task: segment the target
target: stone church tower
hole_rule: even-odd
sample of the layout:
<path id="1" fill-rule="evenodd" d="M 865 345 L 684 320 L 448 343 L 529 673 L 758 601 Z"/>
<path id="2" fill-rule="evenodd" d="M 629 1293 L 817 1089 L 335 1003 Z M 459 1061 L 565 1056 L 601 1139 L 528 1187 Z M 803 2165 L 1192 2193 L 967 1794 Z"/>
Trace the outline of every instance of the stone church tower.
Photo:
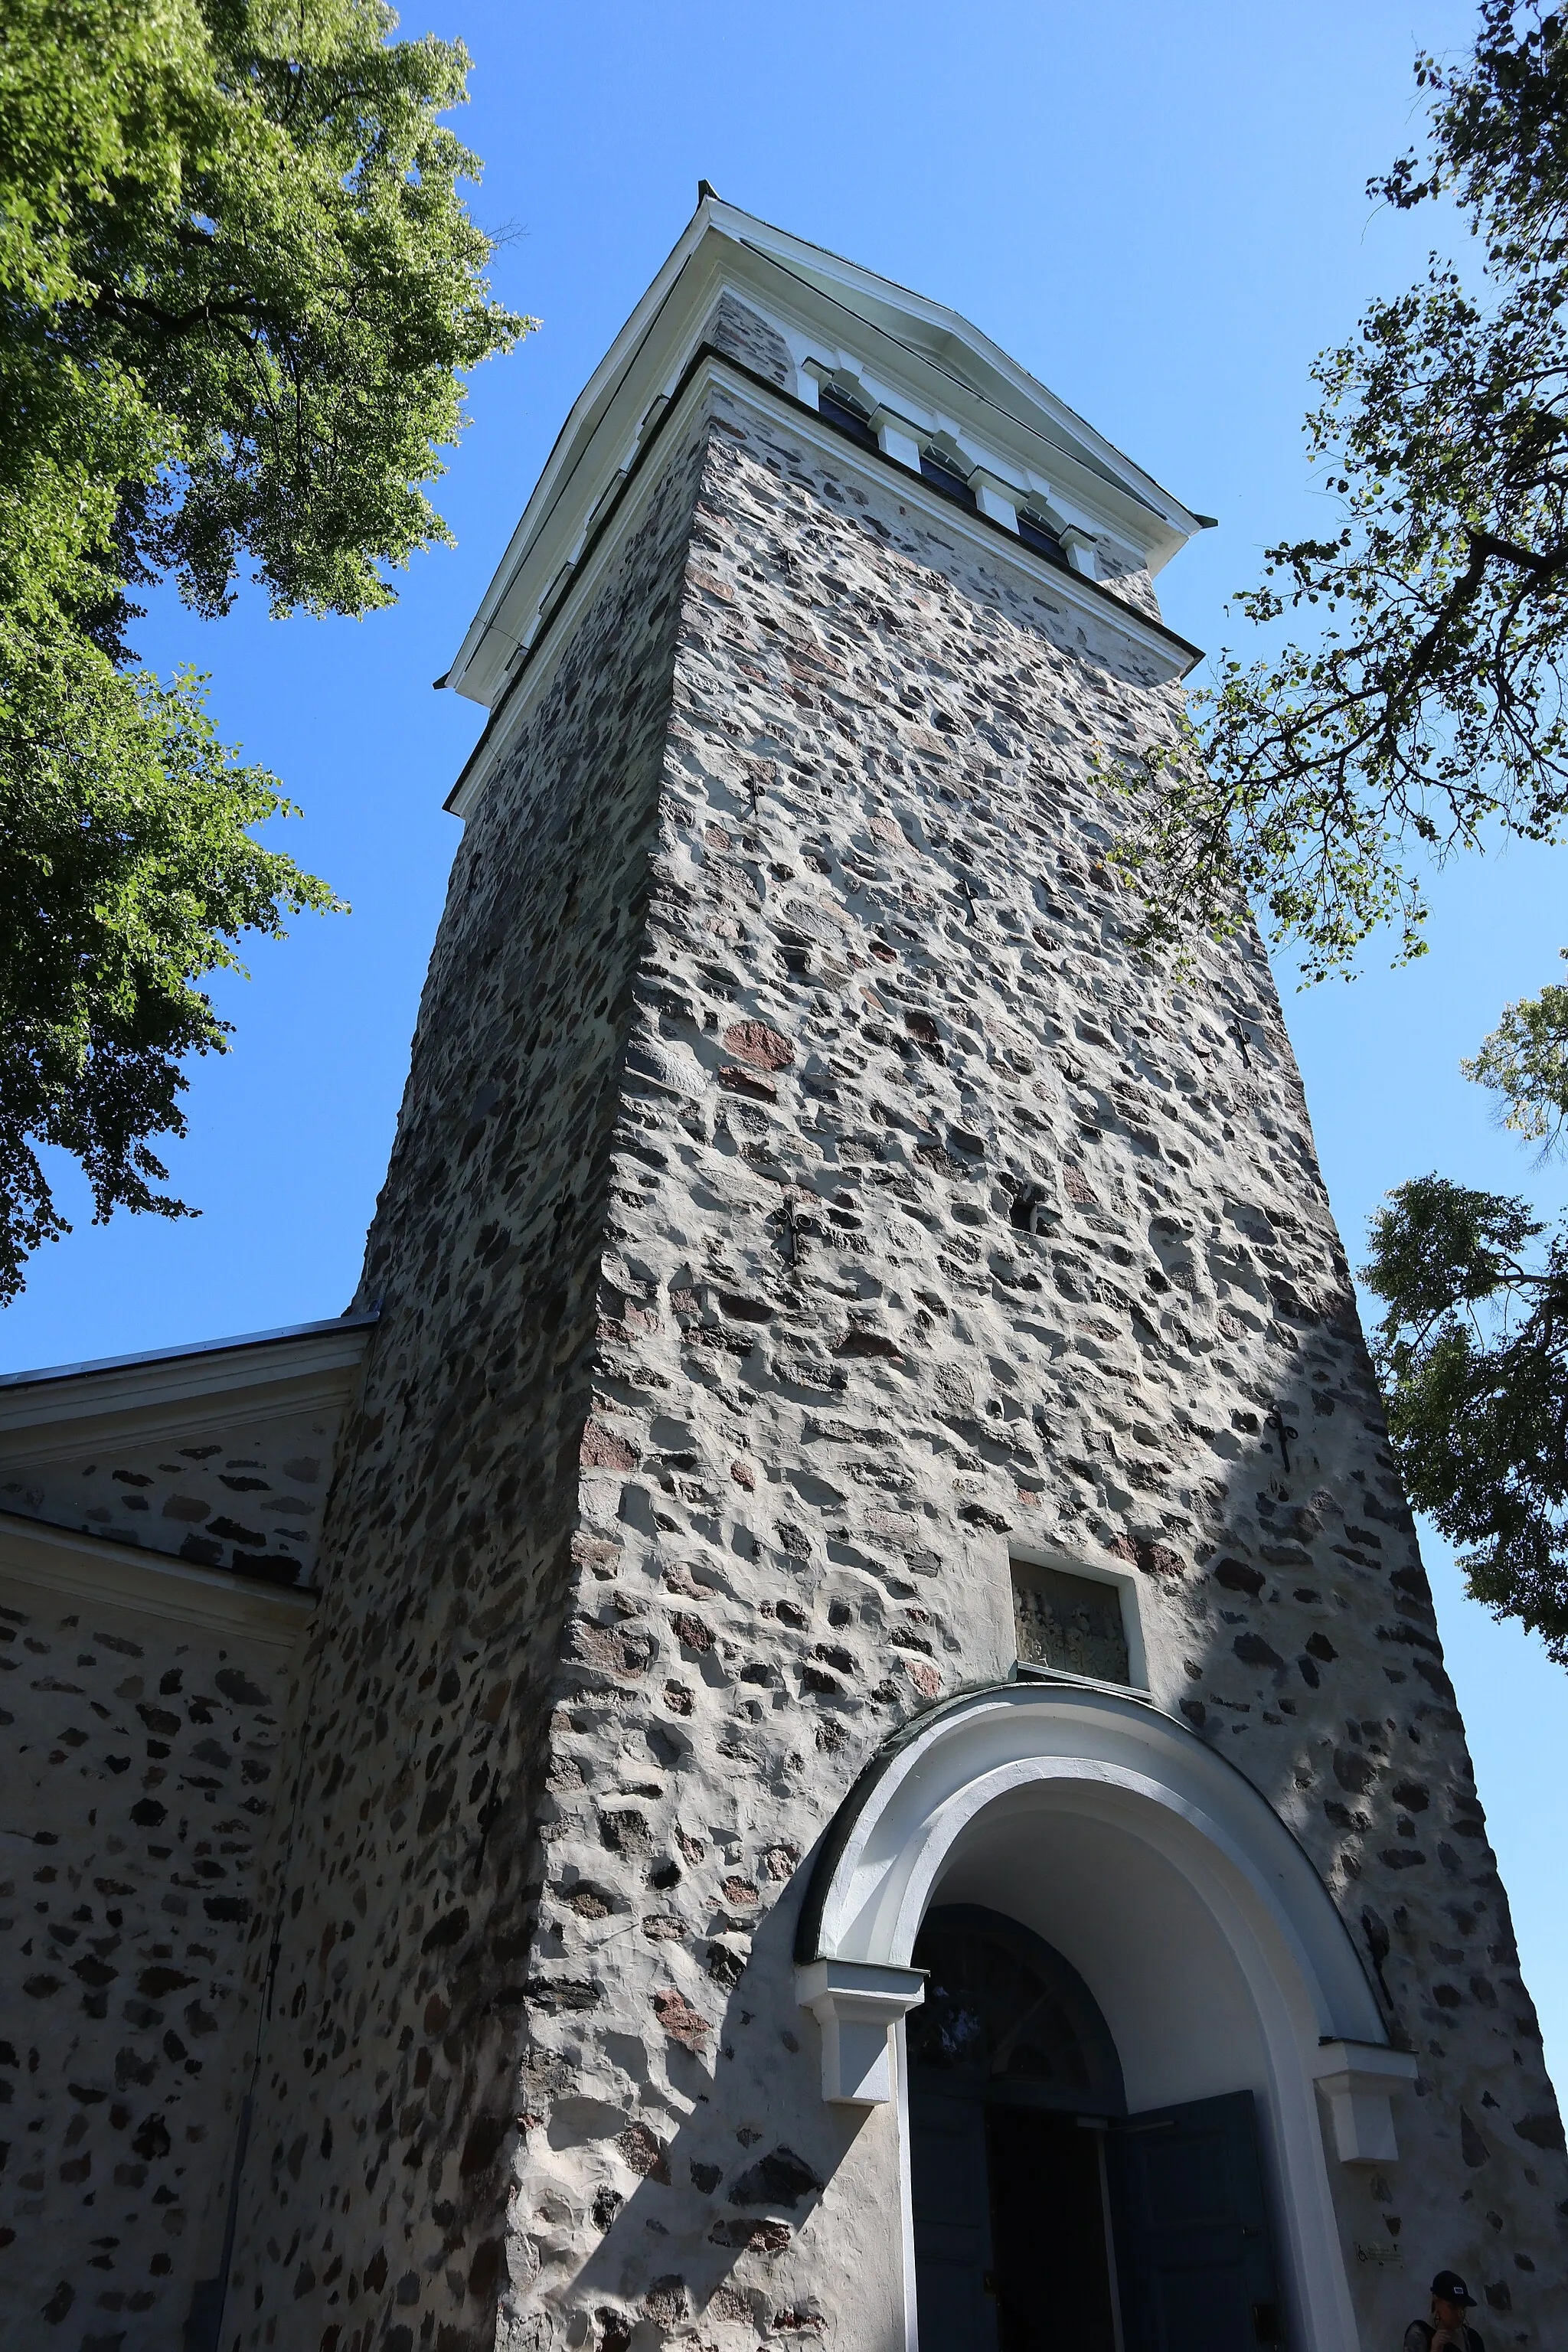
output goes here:
<path id="1" fill-rule="evenodd" d="M 89 2218 L 47 2179 L 61 2319 L 16 2342 L 338 2352 L 820 2345 L 836 2352 L 1383 2350 L 1448 2264 L 1470 2280 L 1489 2351 L 1563 2341 L 1563 2137 L 1267 961 L 1250 935 L 1173 986 L 1136 959 L 1093 761 L 1174 726 L 1194 652 L 1160 620 L 1152 578 L 1202 522 L 961 318 L 705 195 L 680 242 L 578 400 L 447 682 L 490 712 L 451 804 L 465 824 L 354 1313 L 287 1342 L 302 1388 L 203 1408 L 268 1490 L 320 1459 L 331 1493 L 308 1555 L 184 1503 L 205 1594 L 269 1570 L 268 1603 L 300 1614 L 287 1699 L 263 1717 L 268 1827 L 215 2005 L 227 2054 L 203 2088 L 159 2056 L 168 1991 L 71 2049 L 88 2091 L 131 2049 L 170 2132 L 206 2097 L 184 2263 L 96 2319 L 77 2263 L 112 2230 L 130 2263 L 156 2152 Z M 109 1462 L 110 1423 L 187 1360 L 19 1388 L 0 1412 L 13 1571 L 40 1641 L 76 1622 L 34 1556 L 85 1519 L 37 1461 Z M 185 1852 L 158 1800 L 157 1844 L 116 1864 L 141 1903 Z M 70 1556 L 133 1563 L 161 1539 L 100 1513 Z M 263 1691 L 231 1611 L 215 1689 Z M 169 1402 L 142 1487 L 189 1462 Z"/>

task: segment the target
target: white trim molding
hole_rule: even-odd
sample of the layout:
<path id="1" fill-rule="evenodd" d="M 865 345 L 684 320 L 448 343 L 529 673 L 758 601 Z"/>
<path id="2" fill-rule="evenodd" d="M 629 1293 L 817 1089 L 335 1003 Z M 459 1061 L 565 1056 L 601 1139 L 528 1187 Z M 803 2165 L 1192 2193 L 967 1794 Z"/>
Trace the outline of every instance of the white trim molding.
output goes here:
<path id="1" fill-rule="evenodd" d="M 870 452 L 818 418 L 812 409 L 762 383 L 715 352 L 694 362 L 659 420 L 665 446 L 637 469 L 545 619 L 539 603 L 512 614 L 521 635 L 507 637 L 504 670 L 487 688 L 492 717 L 445 804 L 449 812 L 467 821 L 515 737 L 548 690 L 581 616 L 656 494 L 671 457 L 681 449 L 714 392 L 775 425 L 780 423 L 837 471 L 875 492 L 889 486 L 885 460 L 893 445 Z M 950 541 L 960 542 L 1000 574 L 1016 574 L 1033 592 L 1141 654 L 1162 684 L 1184 677 L 1201 656 L 1186 641 L 1074 569 L 1063 570 L 980 515 L 973 516 L 925 481 L 919 472 L 920 445 L 912 439 L 894 478 L 899 500 Z M 498 619 L 486 632 L 492 639 L 503 631 Z M 552 572 L 550 593 L 553 595 L 560 574 Z"/>
<path id="2" fill-rule="evenodd" d="M 97 1448 L 184 1432 L 193 1435 L 279 1416 L 340 1412 L 354 1389 L 377 1317 L 374 1312 L 183 1349 L 16 1373 L 0 1378 L 0 1462 L 40 1463 L 70 1456 L 85 1446 Z"/>
<path id="3" fill-rule="evenodd" d="M 1059 535 L 1069 563 L 1075 572 L 1090 580 L 1098 579 L 1098 541 L 1095 536 L 1070 523 L 1064 526 Z"/>
<path id="4" fill-rule="evenodd" d="M 1328 2105 L 1337 2155 L 1345 2164 L 1388 2165 L 1397 2160 L 1398 2148 L 1390 2094 L 1415 2084 L 1419 2070 L 1415 2056 L 1383 2044 L 1369 2044 L 1325 2039 L 1320 2048 L 1316 2086 Z"/>
<path id="5" fill-rule="evenodd" d="M 778 390 L 788 404 L 815 405 L 815 386 L 825 381 L 860 386 L 885 454 L 918 474 L 921 446 L 943 435 L 963 452 L 966 478 L 978 464 L 1016 496 L 1049 496 L 1069 520 L 1110 536 L 1136 566 L 1156 572 L 1192 535 L 1210 523 L 1162 486 L 960 315 L 708 195 L 574 404 L 489 589 L 442 683 L 493 709 L 507 692 L 520 651 L 535 641 L 541 611 L 610 493 L 646 444 L 648 419 L 661 400 L 674 399 L 716 309 L 729 294 L 771 330 L 787 363 Z"/>
<path id="6" fill-rule="evenodd" d="M 816 1952 L 800 1958 L 855 1958 L 905 1969 L 937 1875 L 961 1830 L 998 1798 L 1034 1784 L 1118 1791 L 1189 1828 L 1233 1872 L 1291 1951 L 1324 2039 L 1381 2048 L 1388 2041 L 1373 1992 L 1344 1924 L 1305 1852 L 1254 1786 L 1194 1734 L 1152 1706 L 1099 1688 L 1035 1683 L 992 1686 L 921 1717 L 863 1780 L 852 1819 L 844 1825 L 826 1883 L 807 1903 L 817 1922 Z"/>

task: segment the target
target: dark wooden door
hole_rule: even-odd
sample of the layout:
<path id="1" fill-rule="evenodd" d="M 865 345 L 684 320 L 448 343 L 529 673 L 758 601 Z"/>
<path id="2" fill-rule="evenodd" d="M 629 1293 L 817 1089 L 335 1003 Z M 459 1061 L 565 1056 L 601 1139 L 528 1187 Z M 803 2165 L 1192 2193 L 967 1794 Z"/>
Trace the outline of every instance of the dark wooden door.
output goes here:
<path id="1" fill-rule="evenodd" d="M 1068 2116 L 1022 2105 L 992 2105 L 985 2115 L 998 2335 L 1001 2352 L 1115 2352 L 1097 2134 Z"/>
<path id="2" fill-rule="evenodd" d="M 914 1964 L 927 1972 L 926 1997 L 907 2027 L 916 2289 L 921 2352 L 1116 2352 L 1098 2138 L 1078 2118 L 1124 2113 L 1125 2097 L 1115 2044 L 1089 1988 L 1066 1960 L 1020 1923 L 974 1906 L 933 1908 L 914 1948 Z"/>
<path id="3" fill-rule="evenodd" d="M 1110 2128 L 1107 2146 L 1116 2263 L 1126 2352 L 1251 2352 L 1285 2343 L 1253 2095 L 1243 2092 L 1117 2120 Z"/>
<path id="4" fill-rule="evenodd" d="M 1001 2352 L 997 2330 L 984 2105 L 973 2097 L 947 2095 L 911 2084 L 910 2120 L 918 2324 L 922 2352 Z"/>

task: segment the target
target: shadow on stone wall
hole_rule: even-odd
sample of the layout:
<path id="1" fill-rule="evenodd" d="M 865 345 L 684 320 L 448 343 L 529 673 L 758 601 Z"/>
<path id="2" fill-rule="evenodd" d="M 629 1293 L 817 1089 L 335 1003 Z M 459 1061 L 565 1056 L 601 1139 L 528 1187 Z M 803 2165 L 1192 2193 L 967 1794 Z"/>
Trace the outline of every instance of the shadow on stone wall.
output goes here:
<path id="1" fill-rule="evenodd" d="M 570 2284 L 569 2303 L 593 2312 L 598 2343 L 608 2352 L 646 2352 L 689 2317 L 746 2323 L 761 2333 L 848 2326 L 850 2341 L 868 2340 L 849 2324 L 863 2298 L 896 2309 L 901 2256 L 898 2203 L 879 2212 L 890 2263 L 887 2276 L 843 2284 L 841 2309 L 827 2308 L 819 2271 L 791 2257 L 823 2198 L 855 2190 L 858 2147 L 869 2132 L 894 2143 L 895 2108 L 862 2110 L 827 2105 L 821 2096 L 819 2029 L 795 1999 L 793 1946 L 798 1901 L 811 1877 L 815 1848 L 782 1898 L 758 1925 L 749 1957 L 715 2027 L 671 2007 L 663 2017 L 669 2086 L 694 2105 L 668 2140 L 639 2118 L 615 2134 L 614 2147 L 639 2179 L 626 2195 L 606 2184 L 595 2201 L 595 2220 L 605 2234 Z M 564 2119 L 558 2101 L 549 2127 L 555 2146 L 560 2126 L 590 2141 L 622 2119 L 618 2109 L 584 2100 Z M 647 2077 L 646 2053 L 627 2047 L 622 2060 Z"/>

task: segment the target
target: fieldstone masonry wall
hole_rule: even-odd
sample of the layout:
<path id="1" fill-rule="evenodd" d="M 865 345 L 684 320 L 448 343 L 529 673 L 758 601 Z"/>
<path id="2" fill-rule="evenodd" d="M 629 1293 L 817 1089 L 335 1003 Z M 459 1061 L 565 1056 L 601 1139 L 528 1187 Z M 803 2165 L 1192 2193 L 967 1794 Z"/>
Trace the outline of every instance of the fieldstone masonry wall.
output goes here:
<path id="1" fill-rule="evenodd" d="M 793 391 L 795 373 L 785 342 L 772 325 L 726 290 L 716 302 L 703 327 L 702 339 L 781 388 Z"/>
<path id="2" fill-rule="evenodd" d="M 288 1690 L 287 1654 L 100 1601 L 58 1601 L 0 1576 L 0 1733 L 7 1763 L 0 1832 L 0 2343 L 74 2352 L 166 2352 L 182 2342 L 195 2284 L 218 2271 L 229 2179 L 254 2031 L 242 1984 L 258 1851 L 268 1828 L 279 1775 L 279 1719 Z"/>
<path id="3" fill-rule="evenodd" d="M 324 1599 L 304 1666 L 298 1835 L 268 1896 L 282 1911 L 282 1943 L 228 2308 L 226 2343 L 489 2345 L 505 2269 L 505 2210 L 538 1868 L 537 1823 L 551 1684 L 573 1581 L 579 1450 L 587 1409 L 616 1086 L 646 919 L 684 556 L 701 447 L 676 458 L 463 840 L 423 1005 L 396 1147 L 367 1251 L 364 1295 L 389 1301 L 369 1358 L 361 1409 L 346 1426 L 323 1553 Z"/>
<path id="4" fill-rule="evenodd" d="M 0 1509 L 285 1587 L 310 1587 L 336 1436 L 336 1417 L 289 1415 L 267 1418 L 213 1436 L 140 1438 L 87 1447 L 62 1458 L 5 1463 L 0 1479 Z"/>
<path id="5" fill-rule="evenodd" d="M 1393 2342 L 1439 2259 L 1480 2274 L 1491 2344 L 1549 2347 L 1564 2301 L 1563 2135 L 1274 992 L 1256 940 L 1205 958 L 1194 986 L 1168 989 L 1132 957 L 1089 758 L 1174 715 L 1174 695 L 1110 625 L 807 446 L 720 386 L 478 805 L 458 860 L 363 1287 L 385 1302 L 327 1529 L 295 1845 L 278 1880 L 285 1924 L 225 2342 L 350 2351 L 776 2342 L 882 2347 L 899 2299 L 896 2117 L 827 2109 L 788 1964 L 804 1861 L 868 1755 L 912 1713 L 1011 1666 L 1010 1542 L 1132 1565 L 1155 1697 L 1247 1773 L 1312 1854 L 1422 2071 L 1396 2170 L 1331 2173 L 1366 2343 Z"/>

